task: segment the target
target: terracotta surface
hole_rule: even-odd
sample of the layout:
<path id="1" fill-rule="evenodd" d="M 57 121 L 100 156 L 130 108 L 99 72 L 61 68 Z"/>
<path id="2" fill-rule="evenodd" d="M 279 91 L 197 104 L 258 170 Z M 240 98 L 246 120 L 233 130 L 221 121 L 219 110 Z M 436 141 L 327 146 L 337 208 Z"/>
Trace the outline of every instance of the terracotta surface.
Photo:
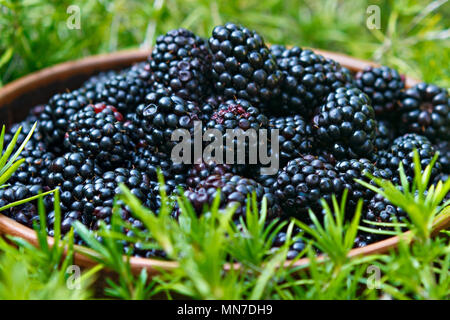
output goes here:
<path id="1" fill-rule="evenodd" d="M 95 56 L 79 60 L 60 64 L 29 75 L 13 82 L 0 89 L 0 124 L 10 124 L 24 119 L 30 108 L 38 104 L 45 103 L 54 93 L 75 89 L 90 76 L 101 71 L 124 68 L 136 62 L 145 60 L 148 55 L 148 51 L 134 50 Z M 0 214 L 0 234 L 6 234 L 23 238 L 37 246 L 37 238 L 34 231 Z M 170 270 L 176 266 L 174 262 L 132 257 L 130 261 L 133 272 L 139 273 L 142 268 L 146 268 L 150 275 L 157 274 L 160 269 Z M 369 245 L 363 248 L 354 249 L 350 252 L 350 256 L 366 255 L 386 252 L 397 247 L 399 241 L 398 237 L 394 237 Z M 320 50 L 315 50 L 325 56 L 334 59 L 352 71 L 358 71 L 369 65 L 376 66 L 376 64 L 344 55 Z M 91 267 L 96 263 L 84 254 L 94 254 L 88 248 L 76 246 L 79 252 L 75 256 L 75 264 L 84 267 Z M 450 225 L 450 216 L 436 224 L 435 228 L 436 232 Z M 406 78 L 407 87 L 414 85 L 418 81 L 411 78 Z M 295 262 L 296 266 L 305 265 L 309 262 L 306 258 Z M 49 243 L 53 244 L 53 239 L 49 237 Z"/>

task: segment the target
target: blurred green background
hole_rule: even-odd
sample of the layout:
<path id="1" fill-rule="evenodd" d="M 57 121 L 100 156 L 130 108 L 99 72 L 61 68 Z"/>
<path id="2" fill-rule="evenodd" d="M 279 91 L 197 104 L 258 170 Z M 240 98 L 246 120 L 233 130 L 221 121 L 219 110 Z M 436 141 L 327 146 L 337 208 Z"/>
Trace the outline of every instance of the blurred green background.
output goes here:
<path id="1" fill-rule="evenodd" d="M 229 21 L 241 23 L 260 32 L 269 43 L 293 44 L 337 51 L 389 65 L 410 76 L 450 87 L 450 2 L 446 0 L 425 1 L 401 0 L 393 1 L 283 0 L 228 0 L 224 1 L 162 0 L 149 1 L 127 0 L 93 0 L 89 1 L 69 0 L 0 0 L 0 86 L 28 73 L 60 62 L 100 53 L 135 47 L 149 47 L 158 35 L 174 28 L 185 27 L 203 36 L 209 36 L 214 25 Z M 380 7 L 380 29 L 368 29 L 365 22 L 372 16 L 366 11 L 371 4 Z M 75 20 L 66 11 L 71 4 L 80 8 L 80 29 L 69 29 L 66 22 Z"/>

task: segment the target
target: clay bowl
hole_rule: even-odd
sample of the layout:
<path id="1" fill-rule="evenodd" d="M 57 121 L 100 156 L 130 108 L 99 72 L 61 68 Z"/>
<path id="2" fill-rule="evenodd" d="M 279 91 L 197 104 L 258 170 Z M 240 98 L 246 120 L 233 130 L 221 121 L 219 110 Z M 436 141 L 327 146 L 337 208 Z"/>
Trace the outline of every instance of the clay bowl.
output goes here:
<path id="1" fill-rule="evenodd" d="M 30 108 L 36 105 L 44 103 L 55 93 L 77 88 L 90 76 L 105 70 L 125 68 L 136 62 L 145 60 L 149 52 L 140 50 L 133 50 L 90 57 L 75 61 L 63 63 L 31 74 L 13 82 L 0 89 L 0 124 L 10 125 L 25 118 Z M 23 238 L 34 245 L 38 243 L 36 235 L 34 231 L 5 216 L 0 213 L 0 233 Z M 151 276 L 159 273 L 161 269 L 170 270 L 176 266 L 176 262 L 132 257 L 130 261 L 133 272 L 138 273 L 145 267 Z M 400 237 L 392 237 L 385 240 L 360 248 L 354 249 L 350 252 L 350 256 L 357 256 L 384 253 L 397 247 Z M 323 55 L 337 61 L 352 71 L 358 71 L 368 66 L 378 66 L 374 63 L 331 52 L 315 50 Z M 88 268 L 93 266 L 97 263 L 88 256 L 94 253 L 85 247 L 77 246 L 77 252 L 74 259 L 77 265 Z M 435 224 L 435 233 L 450 225 L 450 217 Z M 406 84 L 408 88 L 419 81 L 406 77 Z M 299 266 L 308 264 L 307 258 L 296 261 L 295 265 Z M 54 242 L 49 236 L 48 240 L 50 245 Z"/>

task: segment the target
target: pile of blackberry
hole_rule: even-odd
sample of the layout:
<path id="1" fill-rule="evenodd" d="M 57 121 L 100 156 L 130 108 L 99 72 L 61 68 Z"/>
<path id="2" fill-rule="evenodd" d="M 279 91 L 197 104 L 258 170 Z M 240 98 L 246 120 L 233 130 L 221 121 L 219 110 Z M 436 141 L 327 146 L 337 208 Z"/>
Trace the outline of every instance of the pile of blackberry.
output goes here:
<path id="1" fill-rule="evenodd" d="M 27 119 L 11 126 L 5 135 L 5 143 L 9 143 L 20 126 L 24 128 L 18 138 L 19 145 L 35 123 L 39 122 L 34 134 L 20 156 L 25 161 L 0 191 L 0 206 L 55 188 L 60 189 L 63 233 L 68 232 L 75 220 L 96 231 L 102 221 L 110 224 L 114 199 L 120 192 L 119 184 L 124 183 L 143 204 L 157 213 L 162 204 L 157 174 L 159 169 L 165 180 L 165 190 L 172 200 L 179 195 L 181 188 L 198 215 L 207 213 L 220 188 L 220 210 L 236 205 L 234 219 L 237 223 L 245 214 L 249 197 L 255 194 L 258 205 L 267 197 L 269 221 L 295 218 L 310 224 L 309 209 L 322 216 L 321 198 L 330 203 L 333 195 L 340 199 L 344 190 L 348 190 L 346 218 L 350 219 L 358 201 L 363 200 L 363 222 L 391 222 L 408 218 L 403 211 L 354 181 L 360 179 L 372 184 L 371 175 L 400 183 L 398 168 L 401 162 L 410 181 L 414 176 L 413 151 L 418 149 L 423 169 L 438 151 L 440 156 L 432 172 L 432 183 L 448 179 L 450 168 L 450 99 L 448 90 L 425 82 L 406 89 L 404 76 L 388 66 L 368 67 L 355 75 L 338 63 L 309 49 L 276 45 L 268 46 L 258 32 L 237 24 L 229 23 L 214 28 L 209 38 L 203 38 L 186 29 L 176 29 L 159 36 L 148 59 L 122 70 L 105 71 L 86 80 L 80 88 L 56 94 L 44 104 L 32 108 Z M 210 153 L 210 158 L 196 159 L 195 133 L 219 133 L 219 148 Z M 39 221 L 36 203 L 31 202 L 5 211 L 6 215 L 27 226 Z M 245 150 L 236 150 L 236 140 L 229 146 L 226 140 L 238 130 L 255 130 L 258 139 L 264 131 L 268 141 L 252 140 L 250 134 L 244 138 Z M 172 153 L 177 142 L 171 137 L 179 128 L 191 136 L 180 155 L 187 163 L 173 162 Z M 267 155 L 279 165 L 274 175 L 262 174 L 261 147 L 270 146 Z M 128 244 L 125 251 L 141 257 L 164 256 L 162 252 Z M 121 218 L 143 231 L 143 225 L 121 201 Z M 49 195 L 44 202 L 47 213 L 49 234 L 53 234 L 54 220 L 53 198 Z M 361 232 L 354 245 L 359 248 L 383 237 Z M 296 240 L 291 245 L 288 257 L 293 258 L 305 248 L 304 240 Z M 282 230 L 273 240 L 274 251 L 286 242 L 286 233 Z M 203 154 L 213 137 L 205 134 L 200 141 Z M 234 159 L 219 158 L 220 153 L 234 149 Z M 177 218 L 181 209 L 174 207 L 173 218 Z M 274 146 L 279 146 L 279 154 L 274 153 Z M 131 237 L 133 230 L 123 230 Z M 302 235 L 302 231 L 296 229 L 295 234 Z"/>

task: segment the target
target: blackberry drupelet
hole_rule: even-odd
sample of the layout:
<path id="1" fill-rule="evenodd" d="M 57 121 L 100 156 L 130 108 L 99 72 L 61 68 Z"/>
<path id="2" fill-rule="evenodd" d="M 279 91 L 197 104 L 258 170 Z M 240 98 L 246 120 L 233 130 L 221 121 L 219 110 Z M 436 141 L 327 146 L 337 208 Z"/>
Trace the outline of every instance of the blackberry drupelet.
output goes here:
<path id="1" fill-rule="evenodd" d="M 397 136 L 397 132 L 396 128 L 393 124 L 392 122 L 384 120 L 378 120 L 377 122 L 376 133 L 374 144 L 375 150 L 377 151 L 388 150 Z"/>
<path id="2" fill-rule="evenodd" d="M 399 111 L 401 115 L 402 129 L 404 133 L 416 133 L 425 136 L 433 142 L 435 142 L 440 139 L 445 140 L 450 140 L 450 99 L 447 90 L 431 84 L 421 83 L 404 91 L 400 104 Z"/>
<path id="3" fill-rule="evenodd" d="M 202 213 L 205 207 L 205 205 L 210 206 L 213 202 L 217 194 L 219 187 L 221 191 L 220 196 L 221 199 L 220 204 L 221 209 L 231 206 L 237 203 L 239 205 L 235 212 L 235 220 L 245 215 L 247 203 L 247 196 L 252 197 L 253 192 L 255 193 L 258 203 L 261 203 L 262 199 L 266 195 L 268 203 L 268 217 L 272 218 L 278 214 L 274 201 L 273 195 L 267 194 L 264 187 L 252 179 L 246 178 L 228 173 L 223 174 L 225 175 L 211 175 L 200 182 L 194 190 L 189 190 L 185 192 L 186 199 L 189 199 L 192 205 L 198 214 Z"/>
<path id="4" fill-rule="evenodd" d="M 318 140 L 324 148 L 328 149 L 337 159 L 344 159 L 364 157 L 370 157 L 374 147 L 373 145 L 376 133 L 376 124 L 374 112 L 369 99 L 362 91 L 356 88 L 340 88 L 328 95 L 326 103 L 320 107 L 320 112 L 313 118 L 313 124 Z"/>
<path id="5" fill-rule="evenodd" d="M 282 74 L 269 50 L 265 44 L 263 38 L 257 33 L 244 27 L 230 23 L 228 23 L 223 26 L 217 26 L 212 30 L 212 35 L 209 39 L 209 43 L 212 53 L 212 75 L 217 93 L 227 99 L 239 98 L 248 100 L 259 107 L 263 107 L 272 99 L 280 94 L 280 87 Z"/>
<path id="6" fill-rule="evenodd" d="M 123 122 L 123 116 L 115 107 L 103 104 L 96 104 L 94 105 L 89 105 L 72 116 L 70 120 L 71 122 L 68 127 L 68 132 L 64 141 L 64 145 L 70 150 L 74 152 L 80 152 L 93 159 L 102 167 L 108 169 L 122 165 L 129 156 L 134 147 L 126 127 Z"/>
<path id="7" fill-rule="evenodd" d="M 131 116 L 130 120 L 132 124 L 133 131 L 132 135 L 134 140 L 141 145 L 147 145 L 154 148 L 157 148 L 170 154 L 171 151 L 176 142 L 171 141 L 172 133 L 177 129 L 185 129 L 193 133 L 194 121 L 200 121 L 200 110 L 196 104 L 185 100 L 162 89 L 159 89 L 150 93 L 146 97 L 145 102 L 137 107 L 136 114 Z"/>
<path id="8" fill-rule="evenodd" d="M 426 137 L 415 134 L 406 134 L 395 139 L 391 147 L 388 152 L 378 152 L 375 165 L 379 168 L 384 169 L 390 169 L 393 174 L 392 181 L 396 184 L 400 183 L 398 172 L 399 165 L 402 163 L 409 182 L 414 178 L 414 165 L 413 161 L 414 149 L 417 149 L 420 159 L 422 170 L 430 163 L 436 151 L 432 144 Z M 439 161 L 437 161 L 434 166 L 431 172 L 431 180 L 442 171 L 442 167 Z"/>
<path id="9" fill-rule="evenodd" d="M 320 199 L 323 198 L 327 201 L 330 201 L 332 194 L 340 195 L 344 189 L 344 185 L 338 174 L 332 165 L 317 158 L 311 155 L 306 155 L 290 161 L 279 173 L 274 187 L 276 196 L 283 210 L 283 213 L 289 216 L 293 216 L 303 221 L 308 221 L 308 209 L 320 210 Z"/>
<path id="10" fill-rule="evenodd" d="M 60 154 L 62 153 L 61 147 L 66 132 L 70 122 L 70 117 L 86 106 L 89 102 L 85 95 L 85 90 L 75 90 L 71 92 L 54 95 L 44 107 L 43 111 L 39 117 L 39 130 L 44 135 L 46 144 L 49 146 L 50 150 Z"/>
<path id="11" fill-rule="evenodd" d="M 328 94 L 339 87 L 343 87 L 352 83 L 352 79 L 349 72 L 335 61 L 326 58 L 310 50 L 306 50 L 298 47 L 294 47 L 283 51 L 275 50 L 277 56 L 277 63 L 280 69 L 283 73 L 283 79 L 281 87 L 281 102 L 276 101 L 273 105 L 275 112 L 280 112 L 284 114 L 291 115 L 299 114 L 307 119 L 312 115 L 316 108 L 324 102 Z"/>
<path id="12" fill-rule="evenodd" d="M 377 116 L 388 117 L 392 117 L 392 112 L 396 110 L 398 106 L 398 102 L 405 85 L 404 77 L 400 76 L 396 70 L 385 66 L 378 67 L 373 67 L 369 66 L 356 74 L 356 79 L 355 83 L 358 88 L 368 95 L 372 102 L 372 105 Z"/>
<path id="13" fill-rule="evenodd" d="M 283 166 L 289 161 L 299 157 L 302 155 L 309 154 L 313 151 L 314 142 L 311 125 L 305 121 L 303 117 L 298 115 L 295 116 L 269 118 L 269 125 L 270 129 L 279 129 L 279 135 L 280 164 Z"/>
<path id="14" fill-rule="evenodd" d="M 355 179 L 359 179 L 374 185 L 374 181 L 365 175 L 369 174 L 375 177 L 386 179 L 390 179 L 392 175 L 392 171 L 379 169 L 372 164 L 368 159 L 362 158 L 359 159 L 353 159 L 340 161 L 336 163 L 335 168 L 343 182 L 343 187 L 348 190 L 347 205 L 352 210 L 346 212 L 353 214 L 353 210 L 356 206 L 359 200 L 362 199 L 365 205 L 370 201 L 374 193 L 369 189 L 356 182 Z"/>

